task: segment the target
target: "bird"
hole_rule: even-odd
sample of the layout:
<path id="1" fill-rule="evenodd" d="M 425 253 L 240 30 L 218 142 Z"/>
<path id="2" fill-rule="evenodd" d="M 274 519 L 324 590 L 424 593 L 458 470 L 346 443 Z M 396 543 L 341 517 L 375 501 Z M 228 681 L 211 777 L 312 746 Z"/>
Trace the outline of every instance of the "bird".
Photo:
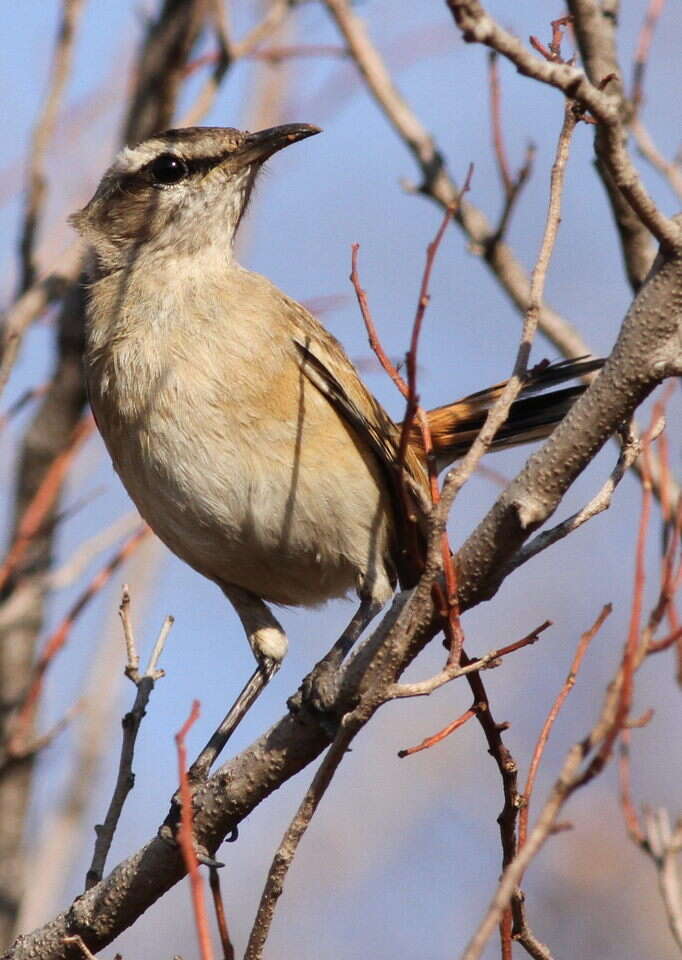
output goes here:
<path id="1" fill-rule="evenodd" d="M 174 128 L 121 151 L 102 178 L 91 200 L 69 219 L 89 248 L 85 376 L 91 408 L 114 467 L 141 516 L 173 553 L 220 587 L 239 617 L 256 660 L 256 669 L 203 753 L 194 772 L 204 776 L 231 732 L 283 660 L 289 642 L 270 605 L 315 607 L 355 590 L 360 606 L 328 658 L 337 667 L 364 628 L 400 586 L 411 587 L 419 577 L 419 557 L 406 547 L 407 513 L 429 514 L 428 469 L 420 432 L 412 427 L 402 466 L 399 462 L 400 427 L 367 389 L 339 342 L 307 310 L 264 277 L 243 267 L 233 257 L 233 242 L 263 163 L 280 150 L 322 132 L 314 125 L 290 123 L 252 133 L 228 127 Z M 602 361 L 586 358 L 535 367 L 493 443 L 494 449 L 547 436 L 585 387 L 578 385 L 535 395 L 546 388 L 597 369 Z M 489 408 L 504 387 L 501 383 L 427 413 L 439 470 L 464 454 L 475 438 Z M 287 223 L 271 223 L 272 234 L 286 243 Z"/>

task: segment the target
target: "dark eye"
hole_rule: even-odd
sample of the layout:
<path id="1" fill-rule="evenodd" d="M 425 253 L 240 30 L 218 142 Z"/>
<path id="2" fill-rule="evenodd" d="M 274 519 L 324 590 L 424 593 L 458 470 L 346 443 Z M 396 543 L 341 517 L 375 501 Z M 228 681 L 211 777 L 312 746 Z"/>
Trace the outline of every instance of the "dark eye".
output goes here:
<path id="1" fill-rule="evenodd" d="M 157 184 L 166 185 L 172 185 L 178 183 L 188 175 L 188 168 L 184 160 L 170 153 L 160 155 L 151 164 L 150 170 L 152 178 Z"/>

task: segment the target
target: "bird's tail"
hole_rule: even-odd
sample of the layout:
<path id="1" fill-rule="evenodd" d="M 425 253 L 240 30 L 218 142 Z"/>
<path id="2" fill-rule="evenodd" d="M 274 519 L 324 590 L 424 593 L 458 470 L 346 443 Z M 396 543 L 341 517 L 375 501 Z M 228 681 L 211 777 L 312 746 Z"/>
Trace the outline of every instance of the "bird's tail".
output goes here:
<path id="1" fill-rule="evenodd" d="M 583 384 L 545 393 L 540 392 L 569 380 L 586 375 L 600 369 L 604 361 L 596 358 L 581 358 L 551 364 L 544 362 L 529 371 L 519 399 L 511 407 L 508 418 L 498 431 L 490 449 L 497 450 L 547 437 L 566 414 L 580 394 L 587 388 Z M 482 427 L 489 409 L 498 398 L 506 385 L 505 381 L 447 405 L 430 410 L 427 414 L 439 470 L 466 454 Z M 410 438 L 410 445 L 423 450 L 421 431 L 416 423 Z"/>

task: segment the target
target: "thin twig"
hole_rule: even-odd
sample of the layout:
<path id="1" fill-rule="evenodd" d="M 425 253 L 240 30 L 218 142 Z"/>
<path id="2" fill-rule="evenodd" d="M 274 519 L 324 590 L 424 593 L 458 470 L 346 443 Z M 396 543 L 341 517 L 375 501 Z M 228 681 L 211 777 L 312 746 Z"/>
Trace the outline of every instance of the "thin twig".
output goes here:
<path id="1" fill-rule="evenodd" d="M 87 960 L 97 960 L 96 956 L 92 953 L 79 935 L 64 936 L 63 943 L 76 946 Z"/>
<path id="2" fill-rule="evenodd" d="M 36 269 L 34 258 L 35 240 L 46 198 L 45 156 L 54 131 L 66 84 L 70 73 L 78 21 L 84 5 L 84 0 L 63 0 L 61 18 L 54 51 L 49 87 L 34 129 L 27 167 L 28 181 L 24 215 L 20 236 L 20 274 L 19 293 L 23 294 L 34 284 Z"/>
<path id="3" fill-rule="evenodd" d="M 564 112 L 564 118 L 557 145 L 552 170 L 547 216 L 539 253 L 532 273 L 530 294 L 512 374 L 498 400 L 493 404 L 477 437 L 459 466 L 449 472 L 443 487 L 441 504 L 434 512 L 432 527 L 436 531 L 443 527 L 456 496 L 492 442 L 499 428 L 507 419 L 510 407 L 522 389 L 532 342 L 539 322 L 545 281 L 561 218 L 561 200 L 571 138 L 577 122 L 575 115 L 568 105 Z"/>
<path id="4" fill-rule="evenodd" d="M 157 664 L 173 622 L 173 617 L 167 617 L 156 640 L 145 674 L 139 675 L 139 657 L 129 614 L 130 596 L 128 588 L 124 587 L 119 612 L 123 626 L 127 661 L 124 673 L 136 685 L 136 695 L 132 708 L 122 719 L 123 736 L 117 777 L 111 800 L 103 823 L 95 826 L 96 840 L 91 863 L 86 875 L 85 890 L 89 889 L 102 879 L 106 861 L 127 796 L 134 786 L 135 776 L 132 769 L 136 741 L 141 723 L 145 715 L 148 702 L 157 680 L 163 676 L 163 671 L 157 670 Z"/>
<path id="5" fill-rule="evenodd" d="M 581 526 L 610 507 L 615 490 L 625 474 L 634 463 L 641 451 L 641 445 L 631 426 L 623 440 L 619 457 L 611 474 L 594 497 L 579 511 L 550 529 L 542 532 L 522 547 L 504 568 L 509 572 L 517 568 L 538 554 L 573 532 Z M 656 428 L 659 433 L 664 429 L 665 421 L 661 419 Z"/>
<path id="6" fill-rule="evenodd" d="M 509 195 L 512 190 L 513 184 L 508 162 L 502 129 L 501 110 L 501 96 L 498 63 L 497 62 L 498 55 L 495 50 L 490 50 L 488 58 L 488 70 L 490 97 L 491 125 L 493 145 L 498 171 L 505 195 Z"/>
<path id="7" fill-rule="evenodd" d="M 24 895 L 16 928 L 20 930 L 31 930 L 60 905 L 64 876 L 72 876 L 81 859 L 84 830 L 90 831 L 93 787 L 102 776 L 102 766 L 107 763 L 112 729 L 121 718 L 118 714 L 119 689 L 122 681 L 120 624 L 117 610 L 107 603 L 107 614 L 97 633 L 99 638 L 94 651 L 88 643 L 87 658 L 88 669 L 75 706 L 78 712 L 71 737 L 71 755 L 61 760 L 63 786 L 54 785 L 50 806 L 41 819 L 39 828 L 33 831 Z M 136 595 L 142 599 L 148 595 L 161 545 L 155 540 L 131 558 L 129 574 L 135 583 Z M 94 949 L 95 945 L 88 936 L 89 945 Z"/>
<path id="8" fill-rule="evenodd" d="M 362 288 L 358 271 L 358 254 L 360 245 L 354 242 L 351 249 L 351 269 L 350 280 L 354 288 L 368 336 L 370 345 L 386 373 L 387 373 L 403 397 L 407 399 L 409 392 L 409 387 L 383 348 L 374 323 L 372 317 L 367 298 L 366 291 Z"/>
<path id="9" fill-rule="evenodd" d="M 395 85 L 378 49 L 372 42 L 364 24 L 347 0 L 324 0 L 324 4 L 342 36 L 370 95 L 412 155 L 421 172 L 422 181 L 417 192 L 430 197 L 444 209 L 455 202 L 458 190 L 447 169 L 443 151 Z M 469 201 L 460 205 L 455 215 L 455 221 L 465 235 L 470 250 L 483 256 L 484 261 L 521 314 L 528 310 L 529 278 L 524 268 L 508 245 L 499 239 L 500 226 L 493 228 L 482 211 Z M 590 355 L 593 351 L 575 327 L 564 317 L 545 303 L 539 317 L 539 329 L 567 358 Z M 656 495 L 659 496 L 658 479 L 654 471 Z M 681 495 L 677 485 L 673 496 L 676 501 Z M 636 462 L 632 468 L 639 475 Z"/>
<path id="10" fill-rule="evenodd" d="M 277 904 L 282 893 L 285 879 L 301 840 L 314 814 L 349 746 L 358 728 L 352 721 L 351 715 L 346 715 L 336 736 L 315 775 L 295 815 L 285 833 L 272 861 L 244 956 L 244 960 L 260 960 L 271 926 Z"/>
<path id="11" fill-rule="evenodd" d="M 212 960 L 213 955 L 203 890 L 197 857 L 194 847 L 192 820 L 192 799 L 187 770 L 187 756 L 185 742 L 186 735 L 199 716 L 199 701 L 194 699 L 189 717 L 175 736 L 177 747 L 181 805 L 181 816 L 177 839 L 180 846 L 190 882 L 193 909 L 199 944 L 201 960 Z"/>
<path id="12" fill-rule="evenodd" d="M 647 191 L 626 149 L 619 112 L 607 92 L 591 83 L 583 71 L 567 64 L 533 56 L 519 40 L 494 20 L 478 0 L 445 0 L 465 40 L 479 42 L 497 51 L 511 61 L 522 74 L 560 90 L 570 100 L 574 100 L 598 122 L 603 133 L 606 149 L 603 157 L 616 184 L 641 221 L 658 240 L 666 251 L 678 250 L 681 242 L 679 226 L 660 212 Z"/>
<path id="13" fill-rule="evenodd" d="M 553 960 L 553 956 L 549 948 L 535 936 L 528 923 L 526 914 L 524 897 L 521 891 L 517 891 L 512 898 L 511 905 L 511 912 L 513 920 L 512 938 L 523 946 L 527 953 L 535 960 Z"/>
<path id="14" fill-rule="evenodd" d="M 24 334 L 33 321 L 43 313 L 52 304 L 61 299 L 68 288 L 77 278 L 80 272 L 82 263 L 82 246 L 77 242 L 67 249 L 45 275 L 24 292 L 20 298 L 5 312 L 2 325 L 2 350 L 0 362 L 0 394 L 3 392 L 15 363 Z"/>
<path id="15" fill-rule="evenodd" d="M 665 6 L 665 0 L 649 0 L 649 4 L 638 36 L 633 65 L 632 86 L 631 98 L 635 114 L 638 113 L 643 102 L 644 74 L 647 66 L 655 29 Z"/>
<path id="16" fill-rule="evenodd" d="M 402 759 L 424 750 L 428 749 L 441 742 L 470 720 L 477 716 L 484 707 L 483 705 L 473 704 L 474 705 L 441 730 L 434 734 L 426 738 L 418 745 L 408 748 L 404 748 L 398 751 L 398 757 Z"/>
<path id="17" fill-rule="evenodd" d="M 0 568 L 0 591 L 21 562 L 31 542 L 41 529 L 47 515 L 53 507 L 60 492 L 63 481 L 81 445 L 94 429 L 93 419 L 89 414 L 84 416 L 73 432 L 69 444 L 54 460 L 45 474 L 41 483 L 18 524 L 16 536 Z"/>
<path id="18" fill-rule="evenodd" d="M 603 608 L 592 627 L 582 634 L 565 681 L 551 708 L 540 734 L 533 753 L 523 794 L 523 805 L 520 812 L 518 830 L 518 846 L 520 850 L 526 843 L 530 804 L 537 774 L 540 764 L 551 730 L 564 703 L 575 683 L 577 675 L 590 643 L 612 611 L 612 606 L 608 603 Z"/>
<path id="19" fill-rule="evenodd" d="M 565 759 L 558 777 L 541 811 L 536 824 L 523 845 L 506 868 L 488 910 L 463 954 L 460 960 L 477 960 L 508 906 L 526 869 L 556 826 L 559 813 L 572 794 L 587 783 L 602 770 L 609 754 L 602 754 L 604 744 L 622 728 L 622 699 L 624 674 L 633 667 L 626 643 L 617 679 L 611 684 L 599 718 L 587 736 L 571 748 Z M 595 763 L 596 756 L 601 756 L 603 762 Z"/>
<path id="20" fill-rule="evenodd" d="M 661 152 L 656 145 L 651 134 L 640 118 L 636 117 L 630 126 L 630 130 L 639 153 L 648 163 L 664 177 L 678 200 L 682 200 L 682 170 L 677 160 L 668 160 Z"/>
<path id="21" fill-rule="evenodd" d="M 397 683 L 390 686 L 387 692 L 387 699 L 396 699 L 410 697 L 427 696 L 455 678 L 499 666 L 503 657 L 524 647 L 533 644 L 540 639 L 540 634 L 553 624 L 549 619 L 519 640 L 506 646 L 492 650 L 483 656 L 470 661 L 467 665 L 463 666 L 458 663 L 450 662 L 437 674 L 425 681 L 409 683 Z"/>
<path id="22" fill-rule="evenodd" d="M 406 457 L 410 437 L 415 419 L 418 420 L 427 465 L 432 507 L 440 501 L 440 491 L 436 464 L 428 418 L 420 405 L 417 391 L 418 347 L 424 315 L 430 299 L 429 287 L 431 275 L 438 250 L 455 208 L 447 208 L 434 239 L 428 246 L 408 353 L 406 357 L 408 380 L 408 394 L 406 400 L 406 409 L 401 431 L 398 455 L 398 460 L 403 498 L 407 497 Z M 445 632 L 449 648 L 448 663 L 459 663 L 464 640 L 459 614 L 456 572 L 446 528 L 441 531 L 441 552 L 445 583 L 445 591 L 443 615 Z M 457 202 L 459 207 L 463 195 L 469 188 L 474 168 L 470 165 L 468 174 Z M 442 590 L 436 585 L 437 593 L 442 596 Z"/>
<path id="23" fill-rule="evenodd" d="M 213 900 L 216 920 L 223 953 L 223 960 L 235 960 L 235 951 L 229 933 L 221 890 L 220 879 L 220 870 L 215 866 L 211 866 L 209 870 L 209 883 Z"/>

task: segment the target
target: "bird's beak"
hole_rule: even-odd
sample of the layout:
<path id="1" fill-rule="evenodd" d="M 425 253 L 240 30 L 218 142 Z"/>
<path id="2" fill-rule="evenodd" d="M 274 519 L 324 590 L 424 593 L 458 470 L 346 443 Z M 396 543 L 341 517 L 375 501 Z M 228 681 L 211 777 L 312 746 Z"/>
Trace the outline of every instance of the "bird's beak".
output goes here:
<path id="1" fill-rule="evenodd" d="M 248 134 L 236 154 L 243 163 L 262 163 L 275 153 L 292 144 L 321 132 L 321 128 L 308 124 L 287 124 Z"/>

